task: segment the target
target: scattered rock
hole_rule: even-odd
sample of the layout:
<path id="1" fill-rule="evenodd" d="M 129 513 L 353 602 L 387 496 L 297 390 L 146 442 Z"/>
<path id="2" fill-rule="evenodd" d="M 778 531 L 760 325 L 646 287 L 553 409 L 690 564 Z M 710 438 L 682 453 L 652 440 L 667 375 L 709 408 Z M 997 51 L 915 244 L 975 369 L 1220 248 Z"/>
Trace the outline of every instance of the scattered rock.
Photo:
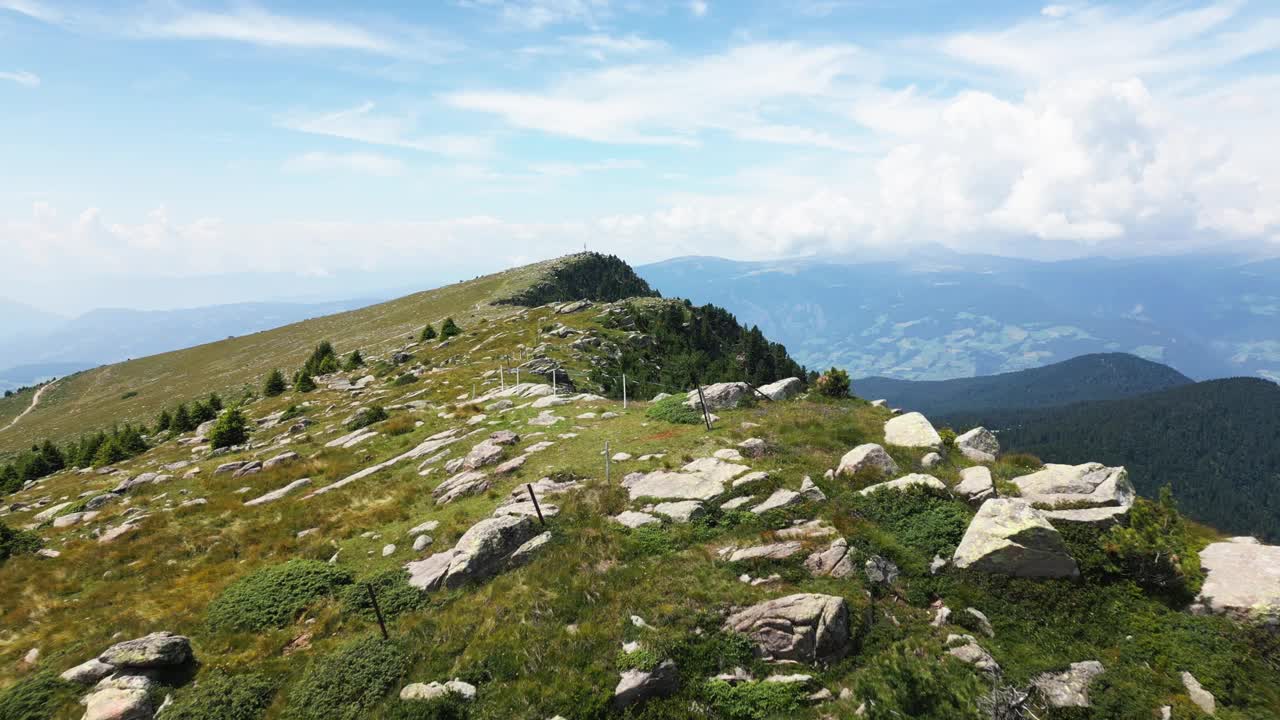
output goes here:
<path id="1" fill-rule="evenodd" d="M 985 502 L 975 515 L 953 556 L 953 563 L 958 568 L 1022 577 L 1045 578 L 1078 577 L 1079 571 L 1075 560 L 1068 553 L 1062 538 L 1041 512 L 1022 499 L 993 499 Z"/>
<path id="2" fill-rule="evenodd" d="M 994 637 L 995 634 L 992 626 L 987 616 L 980 611 L 972 607 L 968 607 L 963 611 L 968 615 L 974 619 L 978 625 L 980 631 L 988 637 Z"/>
<path id="3" fill-rule="evenodd" d="M 292 462 L 298 460 L 301 456 L 296 452 L 291 451 L 280 454 L 265 461 L 262 465 L 262 470 L 270 470 L 285 463 Z"/>
<path id="4" fill-rule="evenodd" d="M 843 456 L 836 471 L 836 475 L 852 476 L 865 469 L 873 469 L 885 476 L 896 475 L 899 471 L 898 465 L 882 446 L 872 443 L 856 446 Z"/>
<path id="5" fill-rule="evenodd" d="M 405 566 L 410 573 L 409 584 L 429 592 L 442 587 L 455 588 L 467 583 L 488 578 L 510 567 L 513 556 L 527 558 L 529 549 L 522 546 L 538 537 L 534 521 L 527 516 L 503 515 L 482 520 L 473 525 L 458 541 L 454 548 L 431 556 L 423 560 L 409 563 Z"/>
<path id="6" fill-rule="evenodd" d="M 503 455 L 503 447 L 495 443 L 489 438 L 473 447 L 469 453 L 463 458 L 462 466 L 470 470 L 474 470 L 498 463 Z"/>
<path id="7" fill-rule="evenodd" d="M 647 525 L 656 524 L 661 524 L 661 520 L 653 515 L 647 513 L 631 511 L 624 511 L 611 519 L 627 527 L 632 529 Z"/>
<path id="8" fill-rule="evenodd" d="M 814 552 L 804 561 L 804 566 L 814 577 L 829 577 L 840 579 L 850 576 L 856 570 L 847 541 L 843 538 L 837 538 L 824 550 Z"/>
<path id="9" fill-rule="evenodd" d="M 786 559 L 802 551 L 803 545 L 800 541 L 788 541 L 778 543 L 731 550 L 727 558 L 729 562 L 740 562 L 756 560 L 781 560 Z"/>
<path id="10" fill-rule="evenodd" d="M 466 701 L 474 701 L 477 691 L 474 685 L 455 679 L 444 683 L 432 682 L 427 684 L 416 683 L 405 686 L 399 693 L 400 699 L 406 701 L 426 701 L 439 699 L 449 695 L 455 695 Z"/>
<path id="11" fill-rule="evenodd" d="M 98 658 L 100 662 L 122 668 L 144 669 L 180 666 L 190 662 L 193 657 L 189 638 L 165 631 L 161 631 L 136 639 L 115 644 L 102 653 Z"/>
<path id="12" fill-rule="evenodd" d="M 623 672 L 615 689 L 611 707 L 617 712 L 652 699 L 668 697 L 676 693 L 681 685 L 677 665 L 670 659 L 664 661 L 651 671 L 633 669 Z"/>
<path id="13" fill-rule="evenodd" d="M 823 502 L 827 500 L 827 496 L 823 492 L 813 481 L 810 477 L 806 475 L 802 479 L 799 494 L 806 500 L 816 502 Z"/>
<path id="14" fill-rule="evenodd" d="M 1091 707 L 1087 688 L 1093 679 L 1104 672 L 1104 666 L 1098 661 L 1085 661 L 1071 664 L 1068 670 L 1056 673 L 1045 673 L 1033 678 L 1032 685 L 1041 695 L 1047 704 L 1055 708 L 1076 707 Z"/>
<path id="15" fill-rule="evenodd" d="M 922 468 L 927 469 L 931 469 L 943 463 L 943 456 L 936 452 L 930 452 L 923 456 L 920 463 Z"/>
<path id="16" fill-rule="evenodd" d="M 1013 479 L 1013 483 L 1017 486 L 1023 499 L 1038 506 L 1053 506 L 1068 504 L 1078 507 L 1085 504 L 1096 506 L 1131 506 L 1136 494 L 1124 467 L 1107 467 L 1095 462 L 1078 465 L 1048 464 L 1040 471 Z"/>
<path id="17" fill-rule="evenodd" d="M 993 462 L 1001 449 L 995 434 L 983 427 L 976 427 L 955 438 L 955 446 L 965 457 L 974 462 L 986 463 Z"/>
<path id="18" fill-rule="evenodd" d="M 767 446 L 764 440 L 757 438 L 750 438 L 741 442 L 737 446 L 742 456 L 753 458 L 758 458 L 764 456 L 767 451 Z"/>
<path id="19" fill-rule="evenodd" d="M 675 473 L 664 470 L 660 470 L 646 474 L 640 474 L 629 480 L 624 480 L 623 484 L 628 490 L 630 498 L 634 500 L 643 497 L 677 500 L 689 499 L 698 500 L 708 500 L 722 494 L 725 488 L 723 482 L 690 473 Z"/>
<path id="20" fill-rule="evenodd" d="M 979 670 L 995 676 L 1000 673 L 1000 668 L 994 659 L 987 651 L 977 644 L 976 639 L 969 635 L 958 635 L 952 634 L 947 637 L 948 654 L 973 666 Z"/>
<path id="21" fill-rule="evenodd" d="M 746 382 L 726 382 L 713 384 L 702 388 L 702 395 L 705 399 L 707 410 L 713 411 L 736 408 L 743 399 L 753 394 Z M 699 411 L 702 407 L 697 390 L 688 392 L 685 405 Z"/>
<path id="22" fill-rule="evenodd" d="M 879 555 L 873 555 L 864 562 L 864 573 L 870 583 L 892 585 L 899 576 L 900 570 L 893 562 Z"/>
<path id="23" fill-rule="evenodd" d="M 1208 611 L 1225 614 L 1243 620 L 1252 620 L 1280 627 L 1280 546 L 1264 545 L 1251 538 L 1236 537 L 1226 542 L 1212 543 L 1200 552 L 1201 567 L 1207 573 L 1198 601 Z"/>
<path id="24" fill-rule="evenodd" d="M 706 511 L 702 503 L 695 500 L 661 503 L 654 506 L 653 511 L 658 514 L 666 517 L 677 523 L 686 524 L 704 515 Z"/>
<path id="25" fill-rule="evenodd" d="M 1054 523 L 1077 523 L 1105 529 L 1119 523 L 1130 511 L 1130 506 L 1118 506 L 1114 507 L 1086 508 L 1063 510 L 1042 510 L 1043 515 Z"/>
<path id="26" fill-rule="evenodd" d="M 101 661 L 97 658 L 93 658 L 63 672 L 60 676 L 64 681 L 85 685 L 91 685 L 95 684 L 115 671 L 115 666 Z"/>
<path id="27" fill-rule="evenodd" d="M 486 473 L 476 470 L 469 470 L 453 476 L 436 487 L 433 491 L 437 504 L 442 505 L 447 504 L 460 497 L 479 493 L 488 489 L 490 485 L 490 479 Z"/>
<path id="28" fill-rule="evenodd" d="M 251 461 L 243 465 L 233 473 L 232 478 L 238 478 L 261 472 L 264 468 L 263 463 L 256 461 Z"/>
<path id="29" fill-rule="evenodd" d="M 729 616 L 725 626 L 727 630 L 747 635 L 754 641 L 763 655 L 776 660 L 791 660 L 808 663 L 836 660 L 844 656 L 850 644 L 848 607 L 844 598 L 819 594 L 796 594 L 758 604 Z"/>
<path id="30" fill-rule="evenodd" d="M 786 489 L 778 489 L 762 503 L 750 509 L 753 514 L 760 515 L 770 511 L 787 507 L 803 503 L 805 499 L 800 493 Z"/>
<path id="31" fill-rule="evenodd" d="M 423 534 L 416 536 L 412 547 L 415 552 L 419 552 L 423 550 L 433 542 L 433 539 L 430 535 Z"/>
<path id="32" fill-rule="evenodd" d="M 923 414 L 916 412 L 911 412 L 891 418 L 884 426 L 886 444 L 903 447 L 934 448 L 941 446 L 942 440 L 936 430 Z"/>
<path id="33" fill-rule="evenodd" d="M 741 496 L 739 497 L 733 498 L 721 504 L 720 507 L 723 510 L 735 510 L 753 501 L 753 496 Z"/>
<path id="34" fill-rule="evenodd" d="M 772 400 L 777 401 L 787 400 L 803 392 L 804 384 L 799 378 L 793 377 L 789 377 L 766 385 L 764 385 L 758 388 L 759 392 Z"/>
<path id="35" fill-rule="evenodd" d="M 295 491 L 311 484 L 311 478 L 301 478 L 290 483 L 280 488 L 243 503 L 247 506 L 254 506 L 269 503 L 278 500 Z"/>
<path id="36" fill-rule="evenodd" d="M 978 505 L 996 494 L 990 469 L 984 466 L 974 466 L 960 470 L 960 481 L 955 488 L 956 494 L 972 504 Z"/>
<path id="37" fill-rule="evenodd" d="M 945 492 L 947 490 L 946 485 L 933 476 L 925 474 L 910 474 L 898 479 L 869 486 L 859 491 L 859 495 L 865 496 L 885 490 L 903 490 L 915 486 L 921 486 Z"/>
<path id="38" fill-rule="evenodd" d="M 1205 713 L 1212 716 L 1216 714 L 1216 701 L 1214 695 L 1203 688 L 1196 678 L 1189 672 L 1185 671 L 1181 673 L 1181 680 L 1192 702 Z"/>

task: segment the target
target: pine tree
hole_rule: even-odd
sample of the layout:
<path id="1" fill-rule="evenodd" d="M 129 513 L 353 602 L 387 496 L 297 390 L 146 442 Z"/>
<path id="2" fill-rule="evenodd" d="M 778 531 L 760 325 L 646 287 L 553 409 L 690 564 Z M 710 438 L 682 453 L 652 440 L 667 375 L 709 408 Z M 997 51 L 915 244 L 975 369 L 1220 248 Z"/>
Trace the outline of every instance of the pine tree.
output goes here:
<path id="1" fill-rule="evenodd" d="M 170 429 L 173 423 L 173 417 L 168 409 L 162 409 L 157 418 L 155 428 L 157 433 L 165 432 Z"/>
<path id="2" fill-rule="evenodd" d="M 284 392 L 287 388 L 284 376 L 280 369 L 276 368 L 270 372 L 264 384 L 263 394 L 267 397 L 273 397 L 278 396 Z"/>
<path id="3" fill-rule="evenodd" d="M 365 362 L 358 348 L 349 355 L 344 363 L 344 369 L 348 371 L 352 371 L 364 366 Z"/>
<path id="4" fill-rule="evenodd" d="M 447 339 L 457 335 L 461 333 L 461 330 L 452 317 L 448 317 L 442 324 L 440 335 L 442 338 Z"/>
<path id="5" fill-rule="evenodd" d="M 173 419 L 171 425 L 172 429 L 178 433 L 184 433 L 194 430 L 198 424 L 193 419 L 185 403 L 180 403 L 174 412 Z"/>
<path id="6" fill-rule="evenodd" d="M 231 408 L 222 414 L 209 434 L 209 440 L 212 447 L 217 448 L 229 447 L 242 444 L 247 440 L 246 422 L 244 417 L 238 408 Z"/>
<path id="7" fill-rule="evenodd" d="M 437 332 L 431 324 L 427 324 L 421 332 L 420 340 L 425 342 L 437 338 Z"/>
<path id="8" fill-rule="evenodd" d="M 222 399 L 218 395 L 217 393 L 211 393 L 206 401 L 206 405 L 215 415 L 223 410 L 224 406 Z"/>
<path id="9" fill-rule="evenodd" d="M 39 453 L 48 468 L 49 473 L 56 472 L 62 469 L 66 466 L 65 458 L 61 450 L 50 440 L 46 439 L 41 445 L 39 449 Z"/>
<path id="10" fill-rule="evenodd" d="M 294 386 L 295 391 L 302 393 L 310 392 L 316 389 L 316 385 L 310 374 L 303 370 L 296 375 Z"/>

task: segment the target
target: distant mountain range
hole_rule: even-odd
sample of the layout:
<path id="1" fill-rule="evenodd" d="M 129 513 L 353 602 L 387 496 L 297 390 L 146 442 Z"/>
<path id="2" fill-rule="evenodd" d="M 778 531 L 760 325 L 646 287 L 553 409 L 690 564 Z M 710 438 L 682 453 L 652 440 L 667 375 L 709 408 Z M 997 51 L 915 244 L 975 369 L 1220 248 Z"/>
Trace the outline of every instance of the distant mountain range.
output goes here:
<path id="1" fill-rule="evenodd" d="M 704 257 L 685 257 L 639 267 L 638 272 L 662 293 L 720 305 L 787 346 L 797 360 L 813 368 L 840 366 L 854 377 L 880 376 L 917 380 L 934 380 L 988 375 L 1032 368 L 1090 353 L 1126 352 L 1169 365 L 1195 379 L 1246 375 L 1280 379 L 1280 260 L 1249 262 L 1239 258 L 1207 255 L 1122 259 L 1101 258 L 1048 262 L 960 254 L 938 248 L 902 259 L 867 262 L 816 261 L 744 262 Z"/>
<path id="2" fill-rule="evenodd" d="M 92 367 L 160 353 L 269 329 L 300 321 L 366 306 L 376 301 L 366 298 L 316 303 L 259 302 L 159 311 L 116 309 L 95 310 L 70 320 L 12 303 L 0 304 L 6 331 L 13 327 L 23 328 L 22 332 L 4 332 L 0 339 L 0 390 L 13 389 Z"/>
<path id="3" fill-rule="evenodd" d="M 890 406 L 920 411 L 931 417 L 962 413 L 972 414 L 990 410 L 1031 409 L 1089 401 L 1125 398 L 1194 383 L 1191 379 L 1167 366 L 1123 353 L 1086 355 L 1038 368 L 989 376 L 938 381 L 915 381 L 878 377 L 854 380 L 854 393 L 869 399 L 885 398 Z"/>

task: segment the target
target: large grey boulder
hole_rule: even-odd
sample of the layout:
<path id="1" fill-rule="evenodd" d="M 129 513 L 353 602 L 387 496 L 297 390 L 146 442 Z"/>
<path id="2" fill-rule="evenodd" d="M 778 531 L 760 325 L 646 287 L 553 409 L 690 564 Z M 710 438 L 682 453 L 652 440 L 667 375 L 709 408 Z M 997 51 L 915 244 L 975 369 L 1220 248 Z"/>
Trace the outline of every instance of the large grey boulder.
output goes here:
<path id="1" fill-rule="evenodd" d="M 140 638 L 119 643 L 111 646 L 98 657 L 98 661 L 120 668 L 132 668 L 139 669 L 173 667 L 183 665 L 191 661 L 193 657 L 189 638 L 161 630 Z"/>
<path id="2" fill-rule="evenodd" d="M 672 472 L 661 470 L 650 473 L 630 476 L 622 482 L 632 501 L 645 496 L 663 500 L 708 500 L 725 492 L 724 482 L 697 474 Z"/>
<path id="3" fill-rule="evenodd" d="M 118 688 L 110 687 L 98 690 L 88 695 L 80 701 L 85 705 L 85 712 L 81 720 L 150 720 L 154 717 L 155 709 L 150 699 L 148 690 L 133 688 Z"/>
<path id="4" fill-rule="evenodd" d="M 669 697 L 677 692 L 680 686 L 680 679 L 677 667 L 674 661 L 667 659 L 651 671 L 632 669 L 621 673 L 620 681 L 615 689 L 612 705 L 614 710 L 618 711 L 655 698 Z"/>
<path id="5" fill-rule="evenodd" d="M 745 634 L 754 641 L 762 655 L 775 660 L 791 660 L 808 663 L 837 660 L 846 654 L 850 643 L 848 606 L 844 598 L 820 594 L 796 594 L 758 604 L 731 615 L 726 621 L 725 628 L 730 631 Z"/>
<path id="6" fill-rule="evenodd" d="M 724 382 L 703 387 L 703 394 L 707 410 L 712 411 L 735 408 L 741 403 L 743 399 L 753 394 L 747 383 L 743 382 Z M 699 410 L 703 407 L 696 389 L 688 393 L 684 405 Z"/>
<path id="7" fill-rule="evenodd" d="M 1052 507 L 1067 504 L 1077 508 L 1083 505 L 1096 506 L 1131 506 L 1136 494 L 1124 467 L 1107 467 L 1097 463 L 1086 463 L 1078 465 L 1047 464 L 1042 470 L 1013 479 L 1013 483 L 1017 486 L 1023 499 L 1036 505 Z"/>
<path id="8" fill-rule="evenodd" d="M 1073 578 L 1079 575 L 1077 563 L 1069 554 L 1062 538 L 1040 511 L 1023 499 L 993 499 L 985 502 L 975 515 L 954 554 L 952 562 L 958 568 L 1019 577 L 1042 578 Z"/>
<path id="9" fill-rule="evenodd" d="M 66 681 L 84 685 L 90 685 L 95 684 L 115 672 L 115 666 L 102 662 L 95 657 L 61 673 L 60 678 Z"/>
<path id="10" fill-rule="evenodd" d="M 976 427 L 958 436 L 955 441 L 956 448 L 967 458 L 975 462 L 993 462 L 1000 451 L 999 442 L 995 434 L 983 427 Z"/>
<path id="11" fill-rule="evenodd" d="M 918 486 L 946 492 L 946 485 L 933 476 L 925 474 L 911 474 L 894 480 L 872 485 L 857 492 L 862 496 L 866 496 L 883 491 L 901 491 Z"/>
<path id="12" fill-rule="evenodd" d="M 734 549 L 729 553 L 728 561 L 733 562 L 742 562 L 756 560 L 781 560 L 786 559 L 800 552 L 804 545 L 799 541 L 786 541 L 771 544 Z"/>
<path id="13" fill-rule="evenodd" d="M 1058 708 L 1091 706 L 1088 689 L 1092 679 L 1106 671 L 1099 661 L 1086 661 L 1071 664 L 1067 670 L 1055 673 L 1044 673 L 1032 679 L 1033 686 L 1049 706 Z"/>
<path id="14" fill-rule="evenodd" d="M 487 439 L 473 447 L 463 459 L 462 466 L 469 470 L 476 470 L 480 468 L 495 464 L 503 458 L 503 447 L 491 439 Z"/>
<path id="15" fill-rule="evenodd" d="M 1241 619 L 1254 620 L 1280 627 L 1280 546 L 1263 545 L 1253 538 L 1237 537 L 1225 542 L 1212 543 L 1200 552 L 1201 566 L 1206 575 L 1198 601 L 1203 609 Z"/>
<path id="16" fill-rule="evenodd" d="M 841 459 L 836 471 L 836 475 L 847 476 L 852 476 L 864 470 L 875 470 L 885 476 L 891 476 L 899 473 L 899 467 L 891 456 L 879 444 L 868 443 L 857 446 L 845 454 Z"/>
<path id="17" fill-rule="evenodd" d="M 1104 529 L 1119 523 L 1130 511 L 1130 506 L 1115 506 L 1109 507 L 1084 508 L 1061 510 L 1045 510 L 1041 512 L 1053 523 L 1076 523 Z"/>
<path id="18" fill-rule="evenodd" d="M 884 426 L 886 444 L 904 447 L 927 448 L 935 448 L 941 446 L 942 439 L 933 426 L 924 415 L 918 412 L 911 412 L 891 418 Z"/>
<path id="19" fill-rule="evenodd" d="M 994 484 L 990 470 L 984 466 L 973 466 L 960 470 L 960 481 L 954 489 L 955 493 L 967 501 L 976 505 L 994 496 L 995 492 Z"/>
<path id="20" fill-rule="evenodd" d="M 814 577 L 829 577 L 841 579 L 852 575 L 856 569 L 847 541 L 843 538 L 837 538 L 826 549 L 813 552 L 804 562 L 804 566 Z"/>
<path id="21" fill-rule="evenodd" d="M 413 683 L 402 688 L 399 694 L 400 700 L 411 701 L 430 701 L 444 698 L 451 695 L 455 696 L 467 701 L 475 700 L 477 690 L 475 686 L 457 679 L 442 683 L 434 681 L 430 683 Z"/>
<path id="22" fill-rule="evenodd" d="M 410 585 L 426 591 L 436 590 L 442 587 L 455 588 L 467 583 L 491 577 L 527 559 L 535 548 L 549 540 L 549 535 L 534 547 L 525 547 L 540 537 L 534 520 L 524 515 L 503 515 L 480 520 L 466 532 L 451 549 L 433 555 L 423 560 L 408 563 L 405 567 L 410 573 Z"/>
<path id="23" fill-rule="evenodd" d="M 1216 714 L 1216 700 L 1214 695 L 1203 688 L 1197 679 L 1189 672 L 1183 671 L 1181 675 L 1181 680 L 1192 702 L 1196 705 L 1206 714 L 1211 716 Z"/>
<path id="24" fill-rule="evenodd" d="M 764 395 L 775 401 L 779 401 L 789 399 L 799 394 L 803 389 L 804 385 L 802 381 L 795 377 L 790 377 L 762 386 L 758 390 Z"/>

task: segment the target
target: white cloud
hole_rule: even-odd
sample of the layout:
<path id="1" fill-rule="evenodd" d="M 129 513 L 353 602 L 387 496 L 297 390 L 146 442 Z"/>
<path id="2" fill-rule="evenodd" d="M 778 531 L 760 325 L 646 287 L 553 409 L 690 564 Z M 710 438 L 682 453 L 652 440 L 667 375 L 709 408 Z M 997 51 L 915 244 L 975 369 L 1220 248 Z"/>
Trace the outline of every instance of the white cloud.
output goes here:
<path id="1" fill-rule="evenodd" d="M 32 73 L 25 71 L 15 71 L 11 72 L 5 71 L 0 71 L 0 80 L 10 81 L 31 88 L 38 87 L 41 83 L 40 77 Z"/>
<path id="2" fill-rule="evenodd" d="M 504 23 L 528 30 L 539 30 L 552 25 L 575 23 L 595 27 L 599 21 L 610 14 L 610 0 L 460 0 L 459 4 L 468 7 L 496 10 Z"/>
<path id="3" fill-rule="evenodd" d="M 378 114 L 374 102 L 366 102 L 352 108 L 321 114 L 292 114 L 276 119 L 277 126 L 301 132 L 339 138 L 376 145 L 401 147 L 448 156 L 471 156 L 488 154 L 492 149 L 492 141 L 485 137 L 462 135 L 424 135 L 416 132 L 417 118 L 411 115 Z"/>
<path id="4" fill-rule="evenodd" d="M 637 170 L 645 167 L 644 163 L 637 160 L 608 159 L 596 162 L 576 163 L 542 163 L 533 165 L 531 168 L 536 174 L 553 177 L 575 177 L 589 173 L 623 170 Z"/>
<path id="5" fill-rule="evenodd" d="M 702 17 L 706 16 L 709 10 L 709 3 L 705 0 L 690 0 L 689 5 L 689 9 L 692 14 L 697 17 Z"/>
<path id="6" fill-rule="evenodd" d="M 1054 4 L 1045 6 L 1041 10 L 1041 14 L 1047 17 L 1054 18 L 1063 18 L 1071 12 L 1071 8 L 1065 5 Z"/>
<path id="7" fill-rule="evenodd" d="M 251 7 L 242 7 L 230 12 L 186 11 L 168 19 L 142 21 L 136 30 L 139 34 L 152 37 L 223 40 L 272 47 L 338 49 L 362 51 L 381 54 L 398 54 L 403 50 L 396 41 L 357 26 L 343 23 L 274 14 L 264 10 Z"/>
<path id="8" fill-rule="evenodd" d="M 699 132 L 712 129 L 733 132 L 744 126 L 769 126 L 758 117 L 768 112 L 770 104 L 789 102 L 792 108 L 808 100 L 828 97 L 840 82 L 858 72 L 861 54 L 857 47 L 843 45 L 756 44 L 738 47 L 721 54 L 663 64 L 625 65 L 569 76 L 544 92 L 504 91 L 467 91 L 445 95 L 443 99 L 454 107 L 497 115 L 513 126 L 599 142 L 617 143 L 697 145 Z M 758 140 L 768 133 L 756 133 Z"/>
<path id="9" fill-rule="evenodd" d="M 0 0 L 0 10 L 8 10 L 44 22 L 56 22 L 61 19 L 62 13 L 56 9 L 44 3 L 33 0 Z"/>
<path id="10" fill-rule="evenodd" d="M 351 172 L 378 176 L 393 176 L 401 174 L 404 170 L 403 162 L 395 158 L 379 154 L 354 152 L 350 153 L 333 153 L 314 151 L 295 156 L 286 160 L 283 166 L 285 170 L 294 172 L 315 173 Z"/>

